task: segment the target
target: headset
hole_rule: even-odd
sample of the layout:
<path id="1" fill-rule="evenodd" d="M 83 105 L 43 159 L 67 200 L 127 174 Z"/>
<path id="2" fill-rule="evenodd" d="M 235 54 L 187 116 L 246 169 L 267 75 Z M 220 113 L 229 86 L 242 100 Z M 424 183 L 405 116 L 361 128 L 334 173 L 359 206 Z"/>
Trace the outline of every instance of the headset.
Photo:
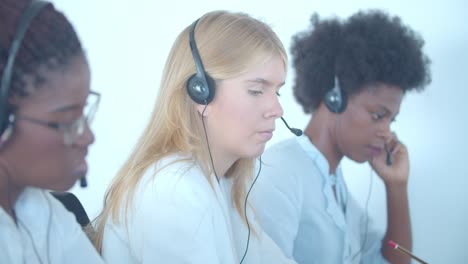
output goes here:
<path id="1" fill-rule="evenodd" d="M 6 63 L 1 77 L 0 90 L 0 147 L 10 137 L 13 131 L 15 120 L 11 105 L 8 103 L 9 95 L 15 60 L 26 32 L 31 22 L 43 8 L 49 4 L 48 2 L 37 0 L 32 0 L 20 17 L 19 23 L 13 38 L 11 46 L 8 52 Z M 28 228 L 18 219 L 18 223 L 23 226 L 32 242 L 34 253 L 40 264 L 43 263 L 40 257 L 34 241 Z M 50 218 L 49 220 L 47 229 L 48 243 L 50 239 Z M 50 202 L 47 198 L 49 205 L 49 218 L 51 217 L 51 209 Z M 47 250 L 47 261 L 50 261 L 49 250 Z"/>
<path id="2" fill-rule="evenodd" d="M 189 35 L 189 41 L 190 47 L 196 68 L 196 73 L 190 76 L 186 85 L 187 92 L 192 100 L 196 103 L 201 105 L 205 105 L 205 108 L 202 113 L 202 122 L 208 147 L 208 150 L 213 168 L 214 173 L 219 184 L 219 179 L 214 168 L 213 158 L 210 149 L 209 142 L 203 117 L 207 106 L 213 99 L 215 94 L 215 80 L 205 72 L 200 55 L 197 48 L 195 38 L 194 36 L 195 28 L 199 20 L 198 19 L 191 24 Z M 245 250 L 239 264 L 243 263 L 247 254 L 249 247 L 251 229 L 247 215 L 247 201 L 250 193 L 261 171 L 261 156 L 260 159 L 260 167 L 246 195 L 244 203 L 244 208 L 245 218 L 247 225 L 248 233 Z M 299 129 L 289 127 L 285 120 L 281 116 L 281 118 L 288 129 L 294 134 L 298 136 L 302 135 L 302 131 Z"/>
<path id="3" fill-rule="evenodd" d="M 343 113 L 346 108 L 348 100 L 346 92 L 342 90 L 341 86 L 339 85 L 339 81 L 337 77 L 338 76 L 335 76 L 334 81 L 334 86 L 325 94 L 324 98 L 324 102 L 326 106 L 329 110 L 330 111 L 334 113 Z"/>
<path id="4" fill-rule="evenodd" d="M 205 105 L 209 104 L 213 100 L 215 93 L 215 81 L 204 69 L 200 54 L 199 54 L 195 39 L 195 28 L 199 20 L 199 19 L 193 22 L 190 28 L 189 37 L 189 41 L 190 47 L 196 68 L 196 73 L 189 77 L 186 86 L 187 92 L 192 100 L 198 104 Z M 294 135 L 299 136 L 303 134 L 302 130 L 295 128 L 291 128 L 287 123 L 283 117 L 281 118 L 285 125 Z"/>
<path id="5" fill-rule="evenodd" d="M 196 73 L 191 76 L 188 80 L 186 85 L 187 91 L 191 99 L 198 104 L 205 105 L 209 104 L 213 100 L 215 93 L 215 83 L 214 79 L 205 72 L 201 58 L 196 45 L 195 38 L 194 34 L 195 28 L 199 20 L 198 18 L 191 26 L 189 36 L 189 42 L 191 51 L 194 61 L 196 68 Z"/>
<path id="6" fill-rule="evenodd" d="M 32 0 L 23 13 L 20 18 L 17 30 L 14 35 L 12 43 L 8 53 L 5 67 L 1 78 L 0 89 L 0 147 L 7 141 L 12 134 L 15 122 L 15 117 L 11 106 L 8 102 L 9 94 L 15 61 L 17 55 L 21 46 L 24 36 L 32 21 L 44 7 L 48 5 L 48 2 L 39 0 Z M 86 177 L 82 177 L 80 180 L 80 187 L 87 187 Z"/>
<path id="7" fill-rule="evenodd" d="M 340 114 L 344 112 L 347 106 L 348 102 L 348 97 L 345 91 L 340 87 L 338 78 L 335 74 L 334 80 L 334 84 L 333 88 L 326 93 L 324 97 L 324 103 L 330 112 Z M 369 220 L 368 211 L 369 202 L 371 194 L 372 186 L 372 171 L 371 169 L 369 188 L 365 208 L 366 216 L 364 241 L 361 243 L 360 248 L 352 257 L 353 262 L 358 254 L 362 252 L 362 250 L 366 244 L 367 240 Z M 391 153 L 385 144 L 386 158 L 386 162 L 387 166 L 391 166 L 393 162 L 391 157 Z"/>
<path id="8" fill-rule="evenodd" d="M 210 158 L 216 179 L 219 184 L 219 179 L 214 168 L 214 164 L 204 121 L 204 113 L 209 103 L 213 100 L 215 92 L 215 82 L 205 71 L 197 48 L 194 36 L 194 31 L 199 19 L 197 19 L 191 26 L 189 36 L 189 42 L 197 72 L 188 78 L 187 85 L 186 84 L 187 91 L 191 99 L 198 104 L 205 105 L 205 107 L 202 113 L 202 122 Z M 248 221 L 246 208 L 247 204 L 247 200 L 251 190 L 260 172 L 260 169 L 246 196 L 244 204 L 244 209 L 248 231 L 248 235 L 246 243 L 246 247 L 242 258 L 239 264 L 242 264 L 246 256 L 249 247 L 250 237 L 250 226 Z"/>
<path id="9" fill-rule="evenodd" d="M 38 0 L 33 0 L 26 8 L 20 18 L 17 30 L 15 32 L 11 46 L 9 50 L 4 70 L 1 78 L 0 89 L 0 145 L 6 141 L 11 136 L 15 122 L 15 118 L 12 112 L 11 106 L 8 102 L 9 94 L 15 61 L 18 52 L 25 34 L 31 22 L 44 7 L 50 3 Z"/>

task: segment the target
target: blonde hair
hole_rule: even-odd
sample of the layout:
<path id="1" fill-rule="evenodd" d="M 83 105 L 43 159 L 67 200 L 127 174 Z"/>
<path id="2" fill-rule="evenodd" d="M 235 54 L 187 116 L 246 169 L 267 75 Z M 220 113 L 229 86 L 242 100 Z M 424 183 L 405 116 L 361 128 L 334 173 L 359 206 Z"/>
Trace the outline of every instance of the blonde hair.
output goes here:
<path id="1" fill-rule="evenodd" d="M 195 103 L 191 100 L 186 91 L 186 83 L 189 77 L 195 73 L 195 66 L 189 45 L 189 27 L 186 27 L 178 36 L 167 59 L 159 92 L 150 121 L 128 159 L 118 173 L 106 193 L 104 201 L 104 208 L 97 220 L 97 234 L 95 243 L 97 248 L 101 250 L 103 235 L 106 222 L 111 219 L 114 223 L 119 224 L 119 217 L 122 213 L 127 216 L 137 185 L 150 165 L 154 164 L 163 158 L 175 153 L 182 153 L 189 154 L 200 167 L 206 176 L 211 185 L 212 166 L 210 161 L 200 115 L 195 109 Z M 243 13 L 234 13 L 226 11 L 215 11 L 206 14 L 200 18 L 195 30 L 196 43 L 206 72 L 218 83 L 223 80 L 236 77 L 246 72 L 250 66 L 265 61 L 273 56 L 278 56 L 283 59 L 285 68 L 287 68 L 287 57 L 286 52 L 280 40 L 268 25 Z M 239 214 L 244 218 L 244 201 L 246 193 L 245 187 L 248 180 L 252 180 L 255 163 L 254 158 L 245 158 L 237 161 L 230 167 L 225 176 L 233 178 L 233 189 L 232 194 L 234 203 Z"/>

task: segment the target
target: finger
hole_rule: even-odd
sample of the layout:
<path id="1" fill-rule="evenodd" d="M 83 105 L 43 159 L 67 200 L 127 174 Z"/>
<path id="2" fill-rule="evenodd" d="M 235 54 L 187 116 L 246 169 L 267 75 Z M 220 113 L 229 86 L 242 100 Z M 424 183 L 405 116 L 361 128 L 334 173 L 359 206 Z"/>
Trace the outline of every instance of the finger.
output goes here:
<path id="1" fill-rule="evenodd" d="M 392 153 L 396 153 L 395 148 L 398 146 L 403 146 L 406 150 L 406 147 L 398 138 L 395 132 L 390 132 L 392 133 L 392 137 L 390 138 L 386 144 L 386 149 Z"/>
<path id="2" fill-rule="evenodd" d="M 402 144 L 397 143 L 393 148 L 391 151 L 391 153 L 392 155 L 396 153 L 399 153 L 402 149 Z"/>
<path id="3" fill-rule="evenodd" d="M 384 138 L 384 147 L 387 152 L 390 151 L 391 151 L 392 148 L 396 139 L 396 134 L 392 132 L 389 132 Z"/>

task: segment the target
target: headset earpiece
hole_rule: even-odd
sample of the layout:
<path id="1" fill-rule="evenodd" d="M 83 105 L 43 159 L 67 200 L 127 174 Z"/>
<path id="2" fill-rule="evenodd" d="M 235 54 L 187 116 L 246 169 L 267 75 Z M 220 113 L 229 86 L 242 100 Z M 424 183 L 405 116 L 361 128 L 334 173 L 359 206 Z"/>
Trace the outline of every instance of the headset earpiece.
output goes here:
<path id="1" fill-rule="evenodd" d="M 212 78 L 208 76 L 201 76 L 197 73 L 189 78 L 187 82 L 187 91 L 191 99 L 198 104 L 206 105 L 212 101 L 214 96 L 214 89 L 212 88 L 215 84 Z"/>
<path id="2" fill-rule="evenodd" d="M 334 113 L 341 113 L 346 109 L 347 103 L 347 98 L 348 100 L 346 93 L 341 89 L 339 83 L 338 84 L 338 79 L 335 75 L 334 87 L 325 94 L 324 101 L 325 104 L 329 110 L 330 111 Z"/>
<path id="3" fill-rule="evenodd" d="M 207 105 L 213 100 L 215 92 L 215 83 L 213 79 L 206 73 L 203 66 L 202 61 L 197 48 L 194 35 L 195 27 L 199 20 L 197 19 L 191 26 L 189 36 L 189 41 L 190 47 L 195 64 L 197 72 L 188 78 L 186 87 L 189 95 L 192 100 L 199 104 Z"/>
<path id="4" fill-rule="evenodd" d="M 13 113 L 10 113 L 8 117 L 6 126 L 5 128 L 0 135 L 0 146 L 2 146 L 10 137 L 13 132 L 14 125 L 15 121 L 15 117 Z"/>

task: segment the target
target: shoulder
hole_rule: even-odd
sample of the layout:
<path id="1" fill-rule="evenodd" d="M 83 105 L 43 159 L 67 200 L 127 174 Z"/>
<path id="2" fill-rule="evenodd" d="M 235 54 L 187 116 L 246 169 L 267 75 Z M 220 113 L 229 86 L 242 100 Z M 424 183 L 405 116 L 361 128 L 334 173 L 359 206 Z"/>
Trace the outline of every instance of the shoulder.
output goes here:
<path id="1" fill-rule="evenodd" d="M 194 162 L 179 155 L 172 155 L 160 161 L 149 168 L 141 180 L 136 190 L 135 197 L 135 207 L 144 210 L 162 210 L 175 207 L 195 210 L 204 209 L 212 203 L 214 198 L 214 192 L 207 178 L 199 167 Z"/>
<path id="2" fill-rule="evenodd" d="M 137 259 L 141 259 L 158 257 L 164 259 L 167 255 L 174 259 L 185 256 L 180 252 L 199 246 L 210 237 L 210 232 L 214 232 L 213 226 L 210 221 L 214 214 L 212 208 L 216 207 L 216 198 L 211 186 L 203 173 L 196 164 L 188 160 L 182 160 L 175 156 L 170 156 L 151 166 L 145 173 L 136 189 L 134 198 L 127 214 L 128 222 L 123 221 L 123 215 L 120 216 L 120 223 L 111 222 L 106 228 L 111 232 L 105 232 L 105 241 L 104 246 L 110 250 L 103 250 L 111 253 L 110 244 L 124 245 L 130 249 L 131 254 Z"/>
<path id="3" fill-rule="evenodd" d="M 44 190 L 36 188 L 26 188 L 19 199 L 16 208 L 20 210 L 22 215 L 24 215 L 25 220 L 30 219 L 35 219 L 35 221 L 39 221 L 41 219 L 45 221 L 50 221 L 54 224 L 57 223 L 61 226 L 64 227 L 70 224 L 77 225 L 78 227 L 78 223 L 75 218 L 73 214 L 68 211 L 61 202 L 51 195 L 49 191 Z"/>
<path id="4" fill-rule="evenodd" d="M 45 191 L 41 191 L 45 202 L 50 206 L 51 214 L 51 224 L 58 234 L 60 234 L 70 239 L 70 234 L 74 233 L 77 235 L 81 235 L 82 231 L 81 227 L 77 219 L 74 214 L 69 211 L 63 204 L 48 191 L 43 190 Z M 69 197 L 73 197 L 74 201 L 79 204 L 79 200 L 72 193 Z"/>
<path id="5" fill-rule="evenodd" d="M 266 178 L 267 178 L 271 181 L 277 181 L 281 184 L 291 181 L 298 181 L 304 170 L 304 165 L 310 164 L 309 158 L 300 145 L 297 138 L 289 138 L 273 145 L 266 150 L 261 157 L 262 163 L 262 171 Z"/>
<path id="6" fill-rule="evenodd" d="M 300 143 L 298 138 L 290 138 L 279 142 L 271 146 L 265 150 L 261 157 L 264 164 L 266 168 L 270 166 L 275 170 L 284 171 L 290 171 L 304 163 L 309 163 L 309 158 L 307 154 L 302 147 Z"/>
<path id="7" fill-rule="evenodd" d="M 267 148 L 263 156 L 271 156 L 278 153 L 292 152 L 293 153 L 300 151 L 300 146 L 296 138 L 289 138 L 278 142 Z"/>
<path id="8" fill-rule="evenodd" d="M 88 216 L 83 206 L 80 201 L 73 193 L 69 192 L 51 192 L 50 194 L 56 199 L 69 211 L 73 213 L 77 221 L 80 225 L 81 226 L 85 226 L 91 223 Z"/>
<path id="9" fill-rule="evenodd" d="M 27 188 L 24 192 L 22 199 L 19 203 L 23 203 L 21 210 L 22 210 L 22 220 L 28 227 L 39 235 L 51 236 L 54 240 L 61 241 L 68 244 L 75 243 L 76 239 L 82 236 L 83 232 L 75 216 L 65 208 L 61 202 L 51 195 L 49 191 L 35 188 Z"/>

